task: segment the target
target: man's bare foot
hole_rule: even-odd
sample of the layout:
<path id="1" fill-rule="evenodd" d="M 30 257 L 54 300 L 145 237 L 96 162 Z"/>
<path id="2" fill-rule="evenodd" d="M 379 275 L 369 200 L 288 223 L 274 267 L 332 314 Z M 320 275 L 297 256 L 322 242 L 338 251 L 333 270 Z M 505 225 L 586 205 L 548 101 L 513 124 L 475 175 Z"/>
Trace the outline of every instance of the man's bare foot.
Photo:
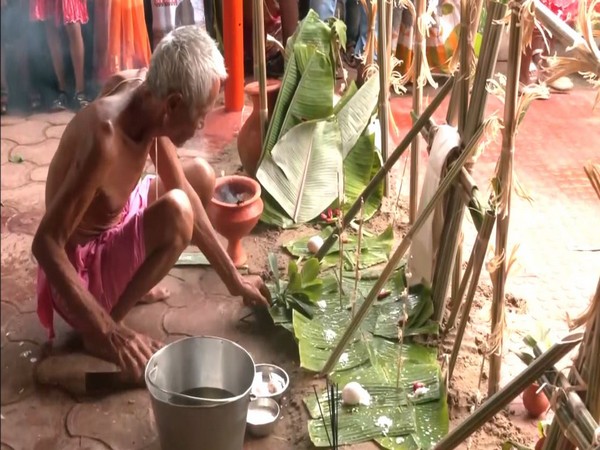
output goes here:
<path id="1" fill-rule="evenodd" d="M 138 304 L 148 304 L 166 300 L 170 297 L 170 292 L 167 288 L 156 286 L 153 288 L 139 300 Z"/>

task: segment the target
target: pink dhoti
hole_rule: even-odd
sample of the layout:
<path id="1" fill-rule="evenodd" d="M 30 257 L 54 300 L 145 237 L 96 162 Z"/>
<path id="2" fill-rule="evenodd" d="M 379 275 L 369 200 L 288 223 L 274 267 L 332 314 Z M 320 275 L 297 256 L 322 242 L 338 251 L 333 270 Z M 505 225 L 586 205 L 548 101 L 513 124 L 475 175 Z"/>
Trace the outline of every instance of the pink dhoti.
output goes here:
<path id="1" fill-rule="evenodd" d="M 148 194 L 152 177 L 148 175 L 137 184 L 122 212 L 121 221 L 92 240 L 67 251 L 68 258 L 78 274 L 82 284 L 88 289 L 100 306 L 110 313 L 134 275 L 145 260 L 146 254 L 144 237 L 143 216 L 148 204 Z M 39 267 L 37 285 L 38 306 L 37 310 L 40 322 L 48 330 L 50 339 L 54 338 L 54 310 L 75 330 L 80 330 L 82 325 L 77 318 L 57 307 L 58 294 L 47 278 L 43 270 Z"/>

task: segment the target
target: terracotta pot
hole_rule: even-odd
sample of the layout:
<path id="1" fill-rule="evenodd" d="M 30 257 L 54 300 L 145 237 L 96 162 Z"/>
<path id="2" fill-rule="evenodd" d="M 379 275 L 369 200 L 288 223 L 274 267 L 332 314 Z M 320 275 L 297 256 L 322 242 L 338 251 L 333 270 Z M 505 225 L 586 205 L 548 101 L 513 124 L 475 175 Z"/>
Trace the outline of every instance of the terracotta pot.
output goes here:
<path id="1" fill-rule="evenodd" d="M 237 268 L 242 266 L 247 262 L 247 257 L 240 240 L 249 234 L 258 222 L 263 210 L 263 202 L 261 198 L 261 188 L 258 182 L 246 176 L 234 175 L 216 178 L 214 193 L 208 211 L 209 217 L 216 231 L 228 240 L 227 252 Z"/>
<path id="2" fill-rule="evenodd" d="M 535 446 L 535 449 L 533 450 L 543 450 L 544 445 L 546 437 L 545 436 L 538 440 L 538 441 Z"/>
<path id="3" fill-rule="evenodd" d="M 524 390 L 522 399 L 524 407 L 532 418 L 536 418 L 540 416 L 547 411 L 550 405 L 548 400 L 546 396 L 542 390 L 539 394 L 535 393 L 539 390 L 539 385 L 535 384 L 531 384 L 525 391 Z"/>
<path id="4" fill-rule="evenodd" d="M 260 108 L 259 89 L 258 82 L 252 82 L 246 85 L 245 90 L 246 94 L 251 98 L 253 104 L 253 108 L 252 112 L 240 130 L 237 141 L 238 153 L 245 172 L 251 177 L 255 177 L 262 149 L 261 142 L 260 119 L 259 112 Z M 268 79 L 267 83 L 268 119 L 270 120 L 277 98 L 282 81 L 275 79 Z"/>

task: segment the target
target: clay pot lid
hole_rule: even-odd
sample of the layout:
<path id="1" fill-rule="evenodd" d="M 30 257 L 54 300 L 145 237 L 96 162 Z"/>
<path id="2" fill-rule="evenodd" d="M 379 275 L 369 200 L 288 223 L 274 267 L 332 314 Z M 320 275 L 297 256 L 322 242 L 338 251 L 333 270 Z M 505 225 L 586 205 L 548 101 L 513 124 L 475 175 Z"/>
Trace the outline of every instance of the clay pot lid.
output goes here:
<path id="1" fill-rule="evenodd" d="M 212 203 L 221 207 L 230 208 L 237 208 L 240 206 L 250 205 L 251 204 L 261 197 L 261 193 L 262 193 L 260 184 L 252 178 L 241 175 L 230 175 L 226 176 L 223 176 L 216 179 L 213 197 L 211 199 Z M 253 192 L 252 196 L 243 200 L 241 204 L 233 203 L 220 200 L 215 196 L 217 190 L 227 184 L 240 186 L 249 192 Z"/>
<path id="2" fill-rule="evenodd" d="M 266 79 L 266 93 L 270 93 L 277 90 L 281 87 L 281 80 L 277 79 Z M 258 81 L 254 81 L 247 84 L 244 89 L 248 95 L 259 95 L 259 85 Z"/>

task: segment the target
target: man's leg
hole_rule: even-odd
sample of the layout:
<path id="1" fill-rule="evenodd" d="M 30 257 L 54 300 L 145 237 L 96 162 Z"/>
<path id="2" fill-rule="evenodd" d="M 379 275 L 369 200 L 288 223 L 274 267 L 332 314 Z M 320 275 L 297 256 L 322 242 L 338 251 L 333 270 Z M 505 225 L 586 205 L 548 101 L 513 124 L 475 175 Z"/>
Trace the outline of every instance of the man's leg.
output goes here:
<path id="1" fill-rule="evenodd" d="M 190 241 L 192 236 L 193 220 L 193 212 L 187 195 L 182 190 L 171 190 L 147 207 L 143 214 L 143 229 L 146 258 L 125 289 L 111 312 L 112 318 L 117 322 L 122 320 L 132 308 L 166 276 Z"/>
<path id="2" fill-rule="evenodd" d="M 195 158 L 182 163 L 183 169 L 187 180 L 199 196 L 205 208 L 209 203 L 213 195 L 215 180 L 215 174 L 214 170 L 207 161 L 201 158 Z M 151 183 L 148 198 L 148 203 L 151 204 L 156 200 L 156 183 L 158 183 L 158 197 L 160 198 L 164 193 L 164 188 L 162 183 L 159 178 L 155 178 Z"/>

